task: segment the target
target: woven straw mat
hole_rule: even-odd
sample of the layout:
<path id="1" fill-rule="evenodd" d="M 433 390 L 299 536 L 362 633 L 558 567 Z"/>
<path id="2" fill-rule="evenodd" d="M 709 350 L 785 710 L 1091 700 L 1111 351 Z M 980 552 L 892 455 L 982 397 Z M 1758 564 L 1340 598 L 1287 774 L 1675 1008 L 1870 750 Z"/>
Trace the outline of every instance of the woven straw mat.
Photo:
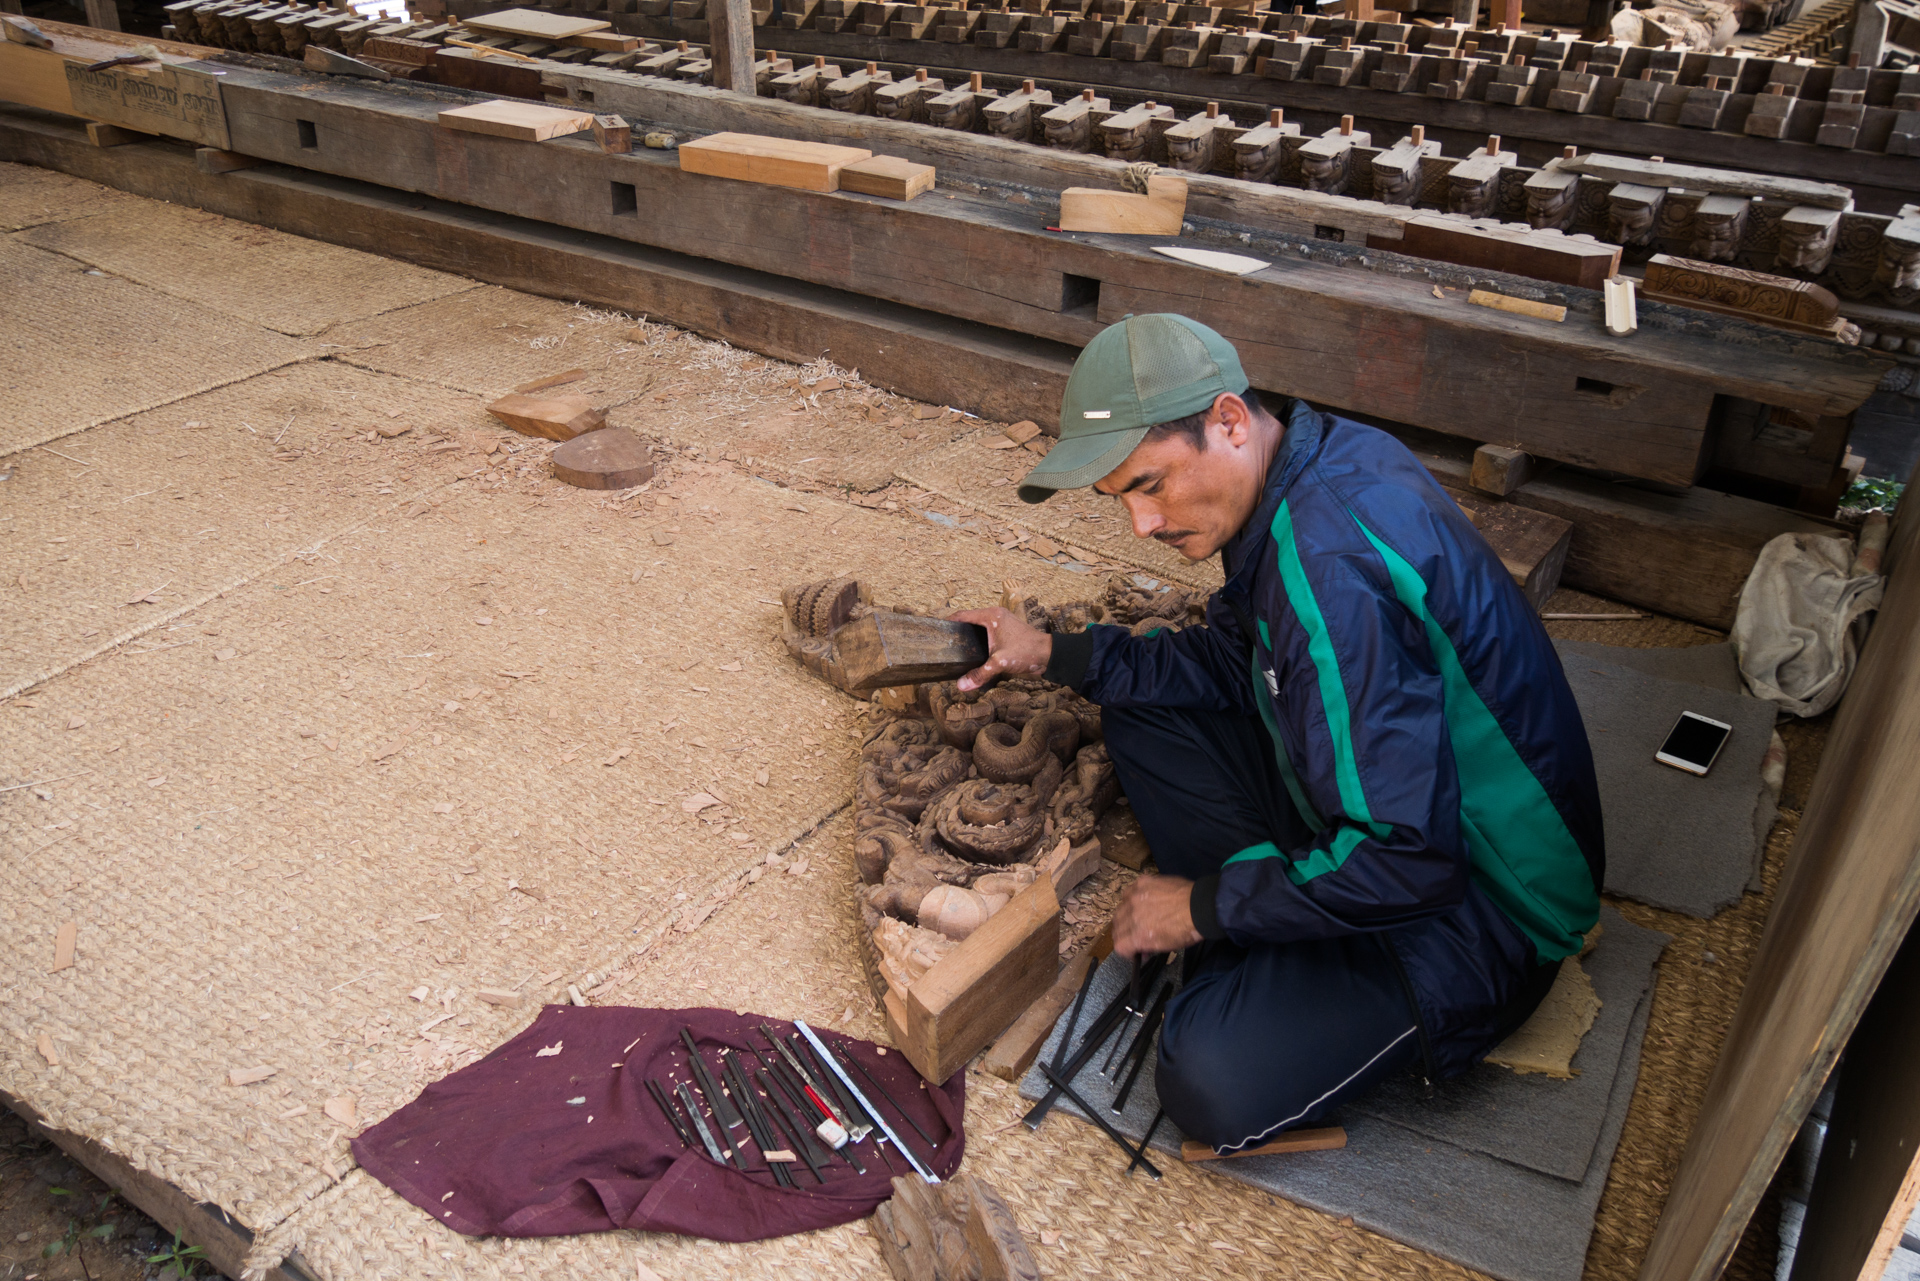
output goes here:
<path id="1" fill-rule="evenodd" d="M 0 380 L 34 408 L 6 447 L 120 416 L 59 447 L 12 455 L 0 688 L 44 681 L 0 704 L 0 1012 L 0 1088 L 261 1232 L 256 1265 L 296 1247 L 321 1276 L 633 1276 L 636 1258 L 678 1276 L 884 1276 L 863 1226 L 740 1247 L 624 1234 L 516 1243 L 458 1239 L 354 1169 L 325 1101 L 351 1097 L 362 1127 L 515 1033 L 571 983 L 603 1002 L 736 1005 L 880 1036 L 856 956 L 845 802 L 869 712 L 799 672 L 776 639 L 780 585 L 852 569 L 886 602 L 983 604 L 1010 575 L 1048 602 L 1089 597 L 1099 582 L 991 545 L 1008 499 L 990 474 L 934 503 L 896 485 L 856 506 L 812 488 L 886 479 L 855 453 L 886 445 L 884 468 L 916 475 L 916 450 L 1013 456 L 824 365 L 796 368 L 607 313 L 481 288 L 330 328 L 322 350 L 27 246 L 0 244 L 0 306 L 25 344 L 0 354 Z M 1007 1195 L 1048 1276 L 1465 1276 L 1459 1269 L 1230 1181 L 1175 1165 L 1161 1184 L 1126 1178 L 1103 1136 L 1062 1116 L 1029 1136 L 1011 1085 L 972 1077 L 969 1162 Z M 1630 1277 L 1645 1247 L 1759 934 L 1794 814 L 1770 842 L 1765 890 L 1706 923 L 1621 903 L 1633 920 L 1674 934 L 1656 993 L 1643 1069 L 1588 1261 L 1593 1277 Z M 646 493 L 603 496 L 545 482 L 546 444 L 511 435 L 481 413 L 486 397 L 570 365 L 588 370 L 578 387 L 638 429 L 677 444 Z M 1556 623 L 1555 634 L 1634 645 L 1718 638 L 1657 619 L 1631 636 Z M 0 211 L 17 211 L 34 172 L 0 168 Z M 76 965 L 49 974 L 57 928 L 79 923 Z M 1757 1231 L 1735 1257 L 1732 1276 L 1759 1276 Z M 516 989 L 518 1009 L 478 1002 L 478 988 Z M 239 1088 L 226 1075 L 257 1065 L 274 1075 Z M 303 279 L 289 271 L 282 287 L 297 315 Z M 1555 608 L 1619 608 L 1564 593 Z M 264 374 L 324 350 L 331 359 Z"/>
<path id="2" fill-rule="evenodd" d="M 0 232 L 9 232 L 67 219 L 94 216 L 107 208 L 124 204 L 149 205 L 156 203 L 62 173 L 8 162 L 0 162 Z"/>
<path id="3" fill-rule="evenodd" d="M 0 242 L 0 380 L 8 410 L 0 425 L 0 460 L 17 451 L 48 444 L 94 424 L 319 355 L 319 346 L 196 307 L 157 291 L 82 266 L 71 259 L 4 238 Z"/>
<path id="4" fill-rule="evenodd" d="M 229 316 L 290 335 L 314 335 L 340 321 L 361 318 L 476 287 L 473 281 L 233 220 L 205 211 L 145 201 L 113 206 L 95 216 L 47 224 L 21 234 L 18 239 Z M 290 277 L 302 282 L 294 291 L 285 287 Z"/>
<path id="5" fill-rule="evenodd" d="M 899 468 L 925 449 L 976 423 L 953 412 L 922 419 L 927 407 L 872 387 L 822 361 L 800 368 L 659 324 L 641 324 L 615 313 L 529 297 L 502 289 L 480 289 L 375 319 L 341 326 L 328 336 L 352 349 L 350 361 L 491 397 L 564 368 L 585 368 L 592 377 L 552 390 L 551 395 L 582 394 L 614 407 L 608 419 L 674 445 L 694 445 L 713 458 L 863 491 L 885 486 Z"/>

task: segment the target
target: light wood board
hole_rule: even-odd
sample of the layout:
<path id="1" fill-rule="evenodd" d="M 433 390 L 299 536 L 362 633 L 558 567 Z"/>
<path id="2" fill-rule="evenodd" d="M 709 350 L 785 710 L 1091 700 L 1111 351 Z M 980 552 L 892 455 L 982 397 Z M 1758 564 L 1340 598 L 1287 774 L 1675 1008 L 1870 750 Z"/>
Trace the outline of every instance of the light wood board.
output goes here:
<path id="1" fill-rule="evenodd" d="M 464 19 L 464 25 L 479 30 L 553 41 L 611 28 L 613 24 L 608 21 L 567 16 L 527 9 L 511 9 L 492 14 Z"/>
<path id="2" fill-rule="evenodd" d="M 681 144 L 678 153 L 682 171 L 797 189 L 822 192 L 838 190 L 841 171 L 849 164 L 869 159 L 873 153 L 868 149 L 728 132 L 716 134 Z"/>
<path id="3" fill-rule="evenodd" d="M 501 100 L 441 111 L 438 115 L 438 124 L 447 128 L 526 141 L 542 141 L 591 129 L 593 121 L 592 113 L 545 106 L 531 103 Z"/>

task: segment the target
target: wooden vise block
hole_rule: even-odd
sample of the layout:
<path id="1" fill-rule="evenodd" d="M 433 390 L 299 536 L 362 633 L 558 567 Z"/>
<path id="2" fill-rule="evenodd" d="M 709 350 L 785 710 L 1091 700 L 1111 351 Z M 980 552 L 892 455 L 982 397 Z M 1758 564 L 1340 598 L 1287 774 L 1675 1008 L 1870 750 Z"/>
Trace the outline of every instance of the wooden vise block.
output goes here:
<path id="1" fill-rule="evenodd" d="M 1021 892 L 911 984 L 905 996 L 890 989 L 883 1003 L 890 1036 L 894 1043 L 929 1083 L 942 1084 L 1046 992 L 1055 979 L 1058 962 L 1060 909 L 1051 880 L 1043 878 Z"/>
<path id="2" fill-rule="evenodd" d="M 908 201 L 934 188 L 937 173 L 933 166 L 911 162 L 899 157 L 877 156 L 847 165 L 840 170 L 840 190 L 902 201 Z"/>

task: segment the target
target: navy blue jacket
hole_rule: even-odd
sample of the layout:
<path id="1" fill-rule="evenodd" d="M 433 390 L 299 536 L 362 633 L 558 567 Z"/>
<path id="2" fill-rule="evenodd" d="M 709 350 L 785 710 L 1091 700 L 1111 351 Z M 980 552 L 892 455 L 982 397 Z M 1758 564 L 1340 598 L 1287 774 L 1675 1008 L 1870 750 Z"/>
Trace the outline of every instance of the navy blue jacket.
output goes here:
<path id="1" fill-rule="evenodd" d="M 1497 556 L 1427 471 L 1394 437 L 1293 401 L 1284 413 L 1285 433 L 1254 515 L 1222 550 L 1226 584 L 1209 603 L 1206 626 L 1134 639 L 1121 627 L 1094 627 L 1082 637 L 1058 638 L 1051 674 L 1104 706 L 1167 706 L 1260 714 L 1276 746 L 1275 758 L 1303 825 L 1238 853 L 1193 893 L 1195 923 L 1203 934 L 1252 945 L 1378 931 L 1398 956 L 1419 1004 L 1435 1071 L 1451 1076 L 1483 1053 L 1505 1007 L 1536 967 L 1575 953 L 1597 916 L 1605 853 L 1597 781 L 1582 720 L 1548 635 Z"/>

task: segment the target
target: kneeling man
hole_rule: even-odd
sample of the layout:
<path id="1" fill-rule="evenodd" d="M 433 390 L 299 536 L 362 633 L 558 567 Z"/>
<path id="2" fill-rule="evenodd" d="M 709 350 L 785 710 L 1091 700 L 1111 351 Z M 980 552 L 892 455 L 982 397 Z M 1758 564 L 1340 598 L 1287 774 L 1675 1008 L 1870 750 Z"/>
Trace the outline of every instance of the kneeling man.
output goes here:
<path id="1" fill-rule="evenodd" d="M 1102 706 L 1107 746 L 1161 874 L 1137 880 L 1115 916 L 1115 947 L 1125 955 L 1185 949 L 1182 987 L 1167 1008 L 1156 1073 L 1165 1112 L 1189 1135 L 1230 1153 L 1315 1121 L 1390 1074 L 1414 1068 L 1430 1081 L 1462 1073 L 1531 1014 L 1596 920 L 1605 853 L 1596 777 L 1580 714 L 1543 626 L 1486 542 L 1410 453 L 1391 436 L 1292 400 L 1271 414 L 1251 391 L 1233 347 L 1215 331 L 1175 314 L 1132 316 L 1097 335 L 1076 362 L 1063 399 L 1060 439 L 1019 489 L 1029 503 L 1088 484 L 1123 503 L 1135 529 L 1197 562 L 1219 551 L 1226 584 L 1210 601 L 1205 626 L 1135 638 L 1118 626 L 1048 636 L 1001 609 L 959 615 L 989 628 L 990 660 L 962 683 L 972 689 L 1002 675 L 1039 675 L 1073 687 Z"/>

